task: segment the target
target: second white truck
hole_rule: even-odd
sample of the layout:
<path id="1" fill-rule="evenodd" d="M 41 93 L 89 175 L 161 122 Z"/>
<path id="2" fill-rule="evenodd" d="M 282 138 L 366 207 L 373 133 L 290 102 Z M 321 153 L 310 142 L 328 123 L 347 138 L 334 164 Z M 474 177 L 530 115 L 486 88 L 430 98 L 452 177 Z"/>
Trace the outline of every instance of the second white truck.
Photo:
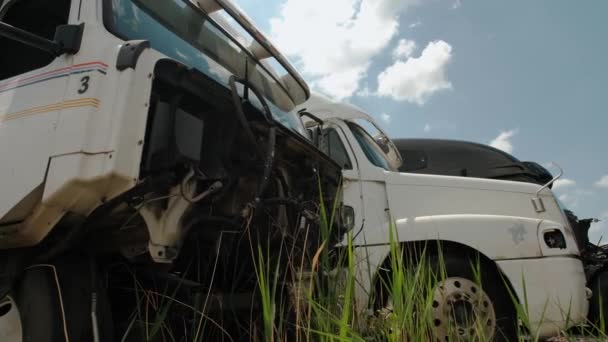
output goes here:
<path id="1" fill-rule="evenodd" d="M 432 264 L 438 262 L 434 255 L 443 254 L 446 277 L 434 285 L 433 309 L 434 335 L 438 340 L 449 340 L 451 331 L 455 331 L 460 339 L 469 340 L 478 326 L 483 326 L 485 336 L 493 336 L 495 340 L 515 340 L 518 326 L 513 299 L 527 308 L 530 330 L 541 337 L 553 336 L 571 327 L 585 323 L 591 292 L 586 286 L 585 274 L 574 232 L 569 225 L 565 214 L 548 185 L 464 177 L 400 173 L 397 169 L 402 162 L 396 147 L 369 115 L 351 105 L 336 103 L 317 95 L 302 106 L 299 113 L 312 113 L 318 120 L 307 123 L 313 138 L 343 169 L 343 202 L 354 213 L 352 229 L 357 281 L 355 304 L 360 313 L 391 309 L 391 296 L 378 295 L 392 271 L 390 258 L 391 228 L 404 252 L 419 251 L 426 247 Z M 483 277 L 479 288 L 471 267 L 478 257 Z"/>

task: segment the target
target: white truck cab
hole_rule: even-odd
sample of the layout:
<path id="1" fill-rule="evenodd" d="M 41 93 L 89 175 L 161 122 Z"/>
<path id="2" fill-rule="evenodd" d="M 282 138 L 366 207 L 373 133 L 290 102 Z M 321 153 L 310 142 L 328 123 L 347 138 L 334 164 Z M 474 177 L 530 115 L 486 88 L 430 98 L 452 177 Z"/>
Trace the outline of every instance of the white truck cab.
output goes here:
<path id="1" fill-rule="evenodd" d="M 516 318 L 511 308 L 510 293 L 527 308 L 531 331 L 543 337 L 552 336 L 570 327 L 584 323 L 587 315 L 589 293 L 574 234 L 550 189 L 535 184 L 475 178 L 400 173 L 396 170 L 403 161 L 393 143 L 372 118 L 360 109 L 348 104 L 336 103 L 319 95 L 314 96 L 299 109 L 320 119 L 306 123 L 314 137 L 333 159 L 343 167 L 343 203 L 354 210 L 354 222 L 351 235 L 356 256 L 357 280 L 356 304 L 361 313 L 369 309 L 376 310 L 387 303 L 371 299 L 378 288 L 378 280 L 389 267 L 391 231 L 404 250 L 414 250 L 424 244 L 432 248 L 439 241 L 446 264 L 448 278 L 441 284 L 447 293 L 437 293 L 438 308 L 434 313 L 436 338 L 447 340 L 445 324 L 459 321 L 446 312 L 458 311 L 456 306 L 465 307 L 483 320 L 495 337 L 504 332 L 511 339 Z M 479 256 L 486 271 L 484 286 L 492 312 L 464 303 L 475 286 L 467 270 L 474 256 Z M 452 310 L 439 310 L 451 306 Z"/>
<path id="2" fill-rule="evenodd" d="M 249 316 L 257 291 L 256 264 L 260 259 L 281 260 L 280 279 L 309 266 L 307 255 L 318 248 L 320 195 L 314 184 L 322 183 L 326 200 L 331 204 L 339 182 L 340 168 L 307 139 L 305 127 L 293 109 L 309 97 L 308 86 L 284 57 L 229 0 L 0 0 L 0 241 L 0 340 L 10 342 L 138 340 L 138 324 L 162 315 L 177 340 L 207 340 L 200 328 L 207 317 L 221 318 L 224 310 L 243 314 L 225 329 L 237 341 L 261 329 L 241 329 L 248 324 L 257 325 Z M 170 288 L 176 299 L 190 308 L 163 313 L 159 309 L 138 318 L 141 302 L 135 298 L 142 291 L 154 297 Z M 288 252 L 298 255 L 297 268 L 288 267 Z M 292 249 L 273 248 L 282 243 L 287 238 Z M 184 329 L 185 316 L 192 328 Z M 213 298 L 202 303 L 195 298 Z"/>

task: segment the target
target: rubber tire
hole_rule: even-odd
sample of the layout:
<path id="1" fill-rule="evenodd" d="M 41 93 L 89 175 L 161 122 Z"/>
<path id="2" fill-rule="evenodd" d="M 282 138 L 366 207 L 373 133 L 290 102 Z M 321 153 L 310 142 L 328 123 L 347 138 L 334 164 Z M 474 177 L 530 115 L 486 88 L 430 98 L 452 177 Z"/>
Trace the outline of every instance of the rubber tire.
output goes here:
<path id="1" fill-rule="evenodd" d="M 496 323 L 496 332 L 493 341 L 502 342 L 518 341 L 518 323 L 515 307 L 510 298 L 511 298 L 504 282 L 495 269 L 482 262 L 480 266 L 482 287 L 493 303 L 495 311 Z M 472 281 L 476 279 L 471 265 L 475 265 L 475 260 L 465 256 L 446 255 L 443 261 L 445 268 L 446 277 L 458 277 L 468 279 Z M 440 274 L 440 258 L 436 255 L 432 255 L 427 259 L 431 268 L 436 274 Z M 385 288 L 383 293 L 388 293 Z M 382 297 L 377 299 L 383 301 Z"/>
<path id="2" fill-rule="evenodd" d="M 64 258 L 45 265 L 35 265 L 26 270 L 11 294 L 19 308 L 23 333 L 23 342 L 64 342 L 93 341 L 93 333 L 91 313 L 92 293 L 93 288 L 97 294 L 97 322 L 99 330 L 100 341 L 112 341 L 113 330 L 109 304 L 105 291 L 100 285 L 100 277 L 96 277 L 96 284 L 92 284 L 91 267 L 87 259 L 81 257 L 73 256 Z"/>
<path id="3" fill-rule="evenodd" d="M 517 341 L 517 317 L 515 308 L 504 282 L 496 270 L 482 263 L 480 263 L 481 281 L 483 290 L 488 296 L 493 303 L 496 317 L 496 331 L 493 341 Z M 447 255 L 444 258 L 445 268 L 447 277 L 459 277 L 475 281 L 475 275 L 471 266 L 476 264 L 476 261 L 469 258 L 458 257 Z M 439 271 L 439 257 L 432 257 L 430 261 L 434 270 Z"/>
<path id="4" fill-rule="evenodd" d="M 594 325 L 594 330 L 600 330 L 602 324 L 599 320 L 603 319 L 603 325 L 605 329 L 608 328 L 608 270 L 604 270 L 596 274 L 590 282 L 589 286 L 593 292 L 593 294 L 589 304 L 589 309 L 588 318 L 590 323 Z"/>

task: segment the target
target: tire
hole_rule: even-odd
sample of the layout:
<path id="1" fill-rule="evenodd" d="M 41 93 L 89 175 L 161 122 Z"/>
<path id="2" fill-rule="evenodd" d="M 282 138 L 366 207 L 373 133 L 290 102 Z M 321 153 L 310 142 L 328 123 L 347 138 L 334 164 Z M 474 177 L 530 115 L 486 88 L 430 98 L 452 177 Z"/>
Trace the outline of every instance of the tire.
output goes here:
<path id="1" fill-rule="evenodd" d="M 480 339 L 479 332 L 482 326 L 484 337 L 480 340 L 486 340 L 491 336 L 491 341 L 517 341 L 517 320 L 515 308 L 505 284 L 495 269 L 482 262 L 480 266 L 481 280 L 480 288 L 471 265 L 475 265 L 475 259 L 467 257 L 451 255 L 445 255 L 443 259 L 443 266 L 440 258 L 435 255 L 427 258 L 430 270 L 437 276 L 433 278 L 432 294 L 426 293 L 432 301 L 432 307 L 430 315 L 431 333 L 434 341 L 474 341 Z M 383 303 L 379 312 L 383 312 L 388 302 L 392 306 L 390 296 L 385 296 L 390 292 L 385 286 L 382 291 L 386 300 L 381 295 L 376 297 Z M 462 317 L 476 317 L 474 323 Z"/>
<path id="2" fill-rule="evenodd" d="M 0 340 L 8 342 L 41 342 L 94 341 L 92 310 L 92 295 L 94 289 L 97 294 L 96 313 L 96 326 L 98 333 L 99 341 L 112 341 L 112 328 L 108 301 L 98 281 L 99 277 L 92 277 L 91 267 L 86 259 L 75 257 L 70 257 L 47 264 L 33 265 L 25 270 L 23 274 L 7 298 L 0 300 Z"/>
<path id="3" fill-rule="evenodd" d="M 589 311 L 588 318 L 594 330 L 601 330 L 605 333 L 608 327 L 608 271 L 605 270 L 594 276 L 589 285 L 593 292 L 593 294 L 589 304 Z"/>

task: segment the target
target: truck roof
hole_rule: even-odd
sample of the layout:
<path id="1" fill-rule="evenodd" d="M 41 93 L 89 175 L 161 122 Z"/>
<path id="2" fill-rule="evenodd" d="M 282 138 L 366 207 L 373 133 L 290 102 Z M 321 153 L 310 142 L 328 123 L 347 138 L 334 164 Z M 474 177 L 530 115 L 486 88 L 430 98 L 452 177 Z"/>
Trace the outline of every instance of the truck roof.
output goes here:
<path id="1" fill-rule="evenodd" d="M 363 119 L 372 122 L 376 122 L 373 118 L 358 107 L 348 103 L 336 102 L 323 95 L 314 92 L 310 97 L 307 102 L 300 106 L 297 110 L 304 110 L 314 114 L 316 116 L 323 120 L 334 118 L 338 118 L 346 120 L 350 120 Z"/>

